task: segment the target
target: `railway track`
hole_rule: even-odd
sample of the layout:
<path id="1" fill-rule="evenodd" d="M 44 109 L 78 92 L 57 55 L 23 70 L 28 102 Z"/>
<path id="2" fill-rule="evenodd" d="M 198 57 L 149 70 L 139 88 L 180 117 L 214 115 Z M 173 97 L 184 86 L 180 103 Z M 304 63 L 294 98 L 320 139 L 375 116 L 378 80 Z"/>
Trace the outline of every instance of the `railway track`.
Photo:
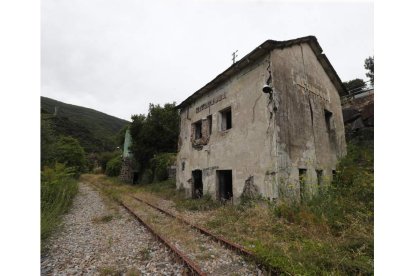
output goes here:
<path id="1" fill-rule="evenodd" d="M 187 269 L 189 275 L 225 275 L 229 274 L 236 275 L 243 274 L 248 275 L 252 275 L 256 274 L 261 275 L 277 275 L 286 274 L 276 268 L 270 267 L 262 262 L 250 251 L 241 246 L 215 234 L 205 228 L 190 222 L 180 216 L 174 214 L 169 211 L 159 207 L 156 205 L 136 196 L 127 196 L 134 201 L 123 200 L 115 199 L 116 202 L 130 213 L 134 219 L 138 220 L 143 225 L 153 234 L 155 238 L 165 245 Z M 252 265 L 237 265 L 235 261 L 227 268 L 218 273 L 217 270 L 205 269 L 206 263 L 190 250 L 180 242 L 176 242 L 176 246 L 164 236 L 171 236 L 167 233 L 158 230 L 155 224 L 161 225 L 167 225 L 178 224 L 189 229 L 193 229 L 200 236 L 204 236 L 204 238 L 189 239 L 194 241 L 194 243 L 204 244 L 209 243 L 218 244 L 214 247 L 220 247 L 241 256 L 250 261 L 253 261 L 260 270 L 252 269 Z M 187 231 L 189 236 L 195 235 L 184 229 L 182 232 Z M 221 267 L 215 263 L 220 261 L 212 261 L 216 266 Z M 189 255 L 183 253 L 191 251 Z M 220 260 L 221 256 L 214 256 Z M 98 185 L 92 185 L 99 189 Z M 168 222 L 167 218 L 171 219 Z M 161 223 L 158 222 L 161 218 Z M 183 251 L 181 248 L 185 248 Z M 220 255 L 215 253 L 214 255 Z"/>
<path id="2" fill-rule="evenodd" d="M 254 261 L 261 270 L 266 271 L 268 275 L 280 275 L 284 273 L 278 268 L 270 267 L 262 262 L 250 251 L 246 249 L 240 245 L 232 242 L 222 237 L 218 236 L 214 234 L 210 231 L 205 228 L 190 222 L 183 218 L 174 214 L 167 210 L 161 208 L 143 199 L 136 196 L 130 196 L 130 197 L 151 207 L 166 215 L 171 217 L 187 225 L 205 235 L 229 249 L 236 252 L 241 255 L 249 259 Z"/>
<path id="3" fill-rule="evenodd" d="M 206 273 L 202 271 L 200 267 L 195 263 L 192 260 L 166 239 L 161 236 L 155 229 L 148 224 L 138 215 L 129 207 L 124 203 L 120 200 L 120 205 L 125 208 L 128 212 L 142 224 L 161 242 L 169 248 L 179 259 L 183 264 L 183 265 L 187 267 L 190 273 L 190 275 L 198 275 L 203 276 L 207 275 Z"/>

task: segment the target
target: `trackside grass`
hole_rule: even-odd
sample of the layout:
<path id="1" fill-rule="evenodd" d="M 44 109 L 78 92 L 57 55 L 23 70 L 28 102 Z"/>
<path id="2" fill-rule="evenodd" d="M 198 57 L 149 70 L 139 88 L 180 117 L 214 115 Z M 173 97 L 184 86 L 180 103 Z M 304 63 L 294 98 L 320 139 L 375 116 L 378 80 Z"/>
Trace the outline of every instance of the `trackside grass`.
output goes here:
<path id="1" fill-rule="evenodd" d="M 165 181 L 151 184 L 134 186 L 121 184 L 117 179 L 91 175 L 83 176 L 90 180 L 102 182 L 107 194 L 118 198 L 123 195 L 138 193 L 149 193 L 174 202 L 175 208 L 185 216 L 191 216 L 193 220 L 215 233 L 244 246 L 255 253 L 257 257 L 269 265 L 279 268 L 287 275 L 372 275 L 374 266 L 373 223 L 374 189 L 373 146 L 349 144 L 347 157 L 342 160 L 337 168 L 337 175 L 332 184 L 322 189 L 314 196 L 303 203 L 271 202 L 263 199 L 251 200 L 244 200 L 238 205 L 221 205 L 208 196 L 198 199 L 185 199 L 184 192 L 176 189 L 174 181 Z"/>
<path id="2" fill-rule="evenodd" d="M 73 178 L 73 174 L 72 170 L 67 168 L 62 164 L 57 163 L 53 168 L 45 167 L 41 174 L 41 231 L 42 251 L 44 248 L 44 242 L 59 225 L 61 221 L 61 215 L 68 211 L 74 197 L 78 191 L 78 182 Z"/>

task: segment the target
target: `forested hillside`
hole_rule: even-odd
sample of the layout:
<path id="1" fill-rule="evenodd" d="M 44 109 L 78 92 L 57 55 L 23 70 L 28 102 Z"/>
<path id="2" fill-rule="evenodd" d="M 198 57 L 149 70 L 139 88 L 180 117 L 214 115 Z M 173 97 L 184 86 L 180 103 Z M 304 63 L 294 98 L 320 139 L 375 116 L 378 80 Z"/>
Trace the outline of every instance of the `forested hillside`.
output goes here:
<path id="1" fill-rule="evenodd" d="M 115 141 L 116 136 L 123 127 L 129 123 L 128 121 L 88 108 L 64 103 L 56 100 L 45 97 L 41 97 L 42 119 L 48 120 L 53 131 L 56 136 L 70 136 L 77 139 L 86 152 L 95 152 L 112 151 L 117 146 Z M 54 115 L 57 107 L 56 116 Z"/>

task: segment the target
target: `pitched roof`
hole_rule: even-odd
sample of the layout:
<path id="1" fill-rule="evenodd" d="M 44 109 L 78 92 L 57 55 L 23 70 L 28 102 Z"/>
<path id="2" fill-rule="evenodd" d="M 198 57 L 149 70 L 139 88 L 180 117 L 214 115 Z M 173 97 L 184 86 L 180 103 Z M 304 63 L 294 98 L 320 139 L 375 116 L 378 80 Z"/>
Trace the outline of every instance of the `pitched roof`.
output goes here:
<path id="1" fill-rule="evenodd" d="M 190 96 L 177 106 L 177 108 L 182 108 L 186 106 L 202 96 L 202 95 L 215 88 L 222 83 L 239 72 L 247 66 L 272 50 L 277 48 L 282 49 L 294 45 L 304 43 L 308 43 L 315 54 L 318 60 L 329 77 L 338 91 L 340 95 L 346 95 L 346 90 L 341 80 L 321 48 L 315 36 L 307 36 L 291 40 L 281 41 L 267 40 L 251 52 L 235 63 L 204 86 Z"/>

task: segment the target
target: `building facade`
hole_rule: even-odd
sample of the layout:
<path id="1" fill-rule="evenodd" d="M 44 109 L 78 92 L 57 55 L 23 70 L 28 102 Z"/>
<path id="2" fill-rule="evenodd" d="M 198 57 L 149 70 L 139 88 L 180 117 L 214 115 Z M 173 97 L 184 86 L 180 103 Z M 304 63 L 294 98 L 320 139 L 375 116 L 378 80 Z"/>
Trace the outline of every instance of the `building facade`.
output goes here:
<path id="1" fill-rule="evenodd" d="M 178 147 L 176 180 L 178 188 L 185 189 L 187 196 L 198 197 L 208 194 L 219 200 L 237 200 L 243 195 L 260 195 L 270 199 L 286 198 L 298 200 L 315 194 L 321 186 L 329 184 L 335 172 L 337 160 L 346 154 L 346 147 L 340 97 L 346 91 L 340 79 L 324 54 L 315 37 L 310 36 L 282 42 L 269 40 L 262 44 L 181 103 L 178 107 L 180 111 L 180 131 Z"/>

